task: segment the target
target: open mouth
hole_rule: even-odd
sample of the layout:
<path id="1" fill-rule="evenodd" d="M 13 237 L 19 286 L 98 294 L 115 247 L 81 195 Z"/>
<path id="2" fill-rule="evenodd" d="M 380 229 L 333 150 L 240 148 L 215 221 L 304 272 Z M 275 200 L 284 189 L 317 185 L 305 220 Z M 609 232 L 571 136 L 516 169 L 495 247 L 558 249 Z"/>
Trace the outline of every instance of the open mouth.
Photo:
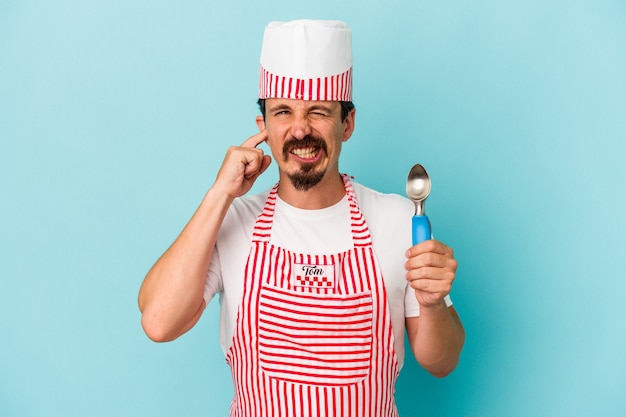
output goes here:
<path id="1" fill-rule="evenodd" d="M 322 152 L 326 152 L 326 143 L 320 138 L 312 136 L 308 136 L 300 140 L 292 139 L 287 141 L 284 145 L 283 154 L 285 161 L 287 161 L 290 155 L 301 161 L 308 162 L 314 162 L 321 157 Z"/>
<path id="2" fill-rule="evenodd" d="M 293 149 L 292 148 L 291 153 L 301 159 L 313 159 L 319 154 L 320 150 L 319 148 L 315 147 L 308 147 L 306 148 L 301 148 Z"/>

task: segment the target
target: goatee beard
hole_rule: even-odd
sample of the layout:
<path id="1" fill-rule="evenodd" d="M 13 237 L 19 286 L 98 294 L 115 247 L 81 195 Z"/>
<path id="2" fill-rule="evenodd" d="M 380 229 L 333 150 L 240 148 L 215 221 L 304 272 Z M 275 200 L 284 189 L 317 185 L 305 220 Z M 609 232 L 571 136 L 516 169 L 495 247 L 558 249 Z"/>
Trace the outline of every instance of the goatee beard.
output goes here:
<path id="1" fill-rule="evenodd" d="M 307 191 L 321 182 L 325 174 L 325 171 L 312 172 L 312 166 L 303 167 L 301 171 L 295 173 L 287 174 L 287 175 L 295 189 L 299 191 Z"/>

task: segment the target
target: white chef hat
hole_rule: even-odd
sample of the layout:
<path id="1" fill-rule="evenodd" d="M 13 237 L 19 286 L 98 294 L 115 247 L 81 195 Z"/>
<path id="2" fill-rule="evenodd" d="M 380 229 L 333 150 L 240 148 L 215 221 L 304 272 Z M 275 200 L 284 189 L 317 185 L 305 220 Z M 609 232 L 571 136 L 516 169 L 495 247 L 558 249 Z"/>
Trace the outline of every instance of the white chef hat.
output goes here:
<path id="1" fill-rule="evenodd" d="M 318 20 L 296 20 L 288 22 L 270 22 L 265 29 L 260 61 L 259 98 L 284 98 L 317 101 L 352 101 L 352 51 L 351 30 L 348 25 L 340 21 Z"/>

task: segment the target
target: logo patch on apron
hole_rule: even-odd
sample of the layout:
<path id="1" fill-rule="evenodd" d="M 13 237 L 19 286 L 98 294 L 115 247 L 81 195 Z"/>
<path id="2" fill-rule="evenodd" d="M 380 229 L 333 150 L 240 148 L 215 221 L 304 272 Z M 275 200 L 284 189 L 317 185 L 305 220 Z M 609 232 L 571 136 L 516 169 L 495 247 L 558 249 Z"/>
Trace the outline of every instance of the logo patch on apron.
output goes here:
<path id="1" fill-rule="evenodd" d="M 334 288 L 335 284 L 335 269 L 334 265 L 324 265 L 302 264 L 295 263 L 293 266 L 292 286 L 296 287 L 319 288 Z"/>

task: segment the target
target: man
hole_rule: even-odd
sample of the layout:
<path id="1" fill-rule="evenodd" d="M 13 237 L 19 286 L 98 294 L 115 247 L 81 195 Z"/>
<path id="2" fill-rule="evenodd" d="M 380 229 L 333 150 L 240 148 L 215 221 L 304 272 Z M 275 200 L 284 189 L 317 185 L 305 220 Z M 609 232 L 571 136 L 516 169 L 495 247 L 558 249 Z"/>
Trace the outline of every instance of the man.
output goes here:
<path id="1" fill-rule="evenodd" d="M 412 350 L 419 363 L 435 376 L 445 376 L 455 368 L 464 342 L 464 330 L 448 296 L 457 266 L 450 248 L 433 239 L 409 248 L 413 204 L 403 197 L 378 193 L 352 181 L 350 177 L 340 174 L 338 162 L 342 144 L 350 138 L 355 126 L 355 109 L 351 102 L 352 53 L 350 28 L 342 22 L 303 20 L 285 23 L 273 22 L 266 28 L 261 56 L 260 104 L 263 116 L 257 118 L 259 133 L 247 139 L 242 145 L 229 148 L 216 179 L 182 233 L 148 273 L 139 294 L 142 324 L 148 336 L 155 341 L 171 341 L 193 327 L 215 293 L 221 296 L 221 343 L 233 375 L 235 393 L 231 408 L 231 416 L 302 415 L 391 416 L 398 415 L 393 396 L 396 378 L 404 360 L 403 341 L 405 327 Z M 279 171 L 279 182 L 270 192 L 243 197 L 273 160 L 257 146 L 266 141 Z"/>

